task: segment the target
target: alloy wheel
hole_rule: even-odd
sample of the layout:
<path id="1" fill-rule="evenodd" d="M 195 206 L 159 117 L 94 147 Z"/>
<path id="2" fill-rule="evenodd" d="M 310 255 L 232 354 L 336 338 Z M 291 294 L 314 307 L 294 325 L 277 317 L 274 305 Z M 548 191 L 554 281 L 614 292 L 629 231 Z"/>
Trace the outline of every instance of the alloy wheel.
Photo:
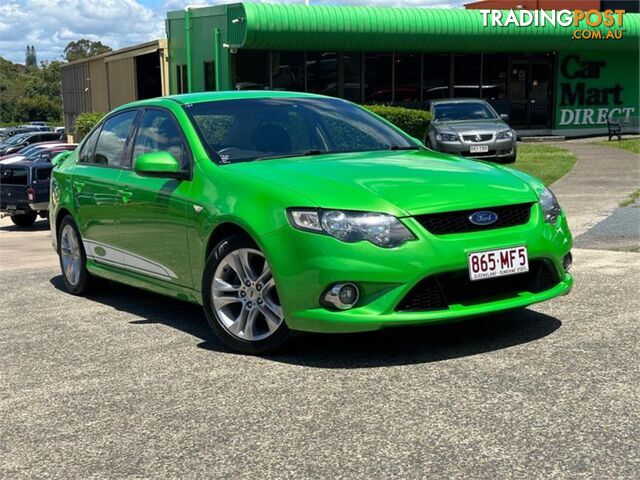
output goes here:
<path id="1" fill-rule="evenodd" d="M 82 260 L 79 240 L 75 230 L 71 225 L 67 224 L 64 227 L 61 233 L 60 240 L 60 250 L 63 272 L 68 282 L 73 286 L 77 286 L 79 282 L 82 266 Z"/>
<path id="2" fill-rule="evenodd" d="M 232 335 L 237 338 L 248 341 L 257 341 L 266 339 L 278 330 L 284 320 L 282 310 L 271 270 L 263 254 L 259 250 L 248 248 L 241 248 L 230 252 L 221 260 L 216 269 L 211 287 L 213 307 L 222 326 Z"/>

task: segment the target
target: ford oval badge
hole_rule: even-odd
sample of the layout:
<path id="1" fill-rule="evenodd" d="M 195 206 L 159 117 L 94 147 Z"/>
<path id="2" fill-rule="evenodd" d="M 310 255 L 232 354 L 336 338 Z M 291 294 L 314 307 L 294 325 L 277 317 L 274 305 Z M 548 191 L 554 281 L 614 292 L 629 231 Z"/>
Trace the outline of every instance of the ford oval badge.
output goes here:
<path id="1" fill-rule="evenodd" d="M 480 211 L 476 212 L 469 216 L 469 220 L 472 224 L 480 226 L 486 226 L 494 224 L 498 220 L 498 216 L 495 212 L 487 211 Z"/>

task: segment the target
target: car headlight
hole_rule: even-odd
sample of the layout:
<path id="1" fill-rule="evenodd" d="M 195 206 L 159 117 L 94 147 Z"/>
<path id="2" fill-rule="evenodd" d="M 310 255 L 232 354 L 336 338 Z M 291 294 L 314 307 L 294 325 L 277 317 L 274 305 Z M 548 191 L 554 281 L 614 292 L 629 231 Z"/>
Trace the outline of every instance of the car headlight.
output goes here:
<path id="1" fill-rule="evenodd" d="M 543 211 L 545 222 L 556 225 L 559 215 L 563 212 L 555 196 L 552 191 L 547 188 L 545 188 L 540 195 L 539 203 Z"/>
<path id="2" fill-rule="evenodd" d="M 496 136 L 496 139 L 500 140 L 505 139 L 509 139 L 513 138 L 513 131 L 511 130 L 507 130 L 499 132 L 498 132 Z"/>
<path id="3" fill-rule="evenodd" d="M 288 209 L 288 215 L 289 221 L 294 228 L 306 231 L 326 234 L 344 242 L 351 243 L 365 240 L 383 248 L 391 248 L 399 246 L 406 242 L 415 238 L 413 234 L 394 216 L 380 213 L 332 210 Z"/>
<path id="4" fill-rule="evenodd" d="M 437 133 L 435 138 L 439 141 L 459 141 L 459 138 L 457 134 L 449 133 Z"/>

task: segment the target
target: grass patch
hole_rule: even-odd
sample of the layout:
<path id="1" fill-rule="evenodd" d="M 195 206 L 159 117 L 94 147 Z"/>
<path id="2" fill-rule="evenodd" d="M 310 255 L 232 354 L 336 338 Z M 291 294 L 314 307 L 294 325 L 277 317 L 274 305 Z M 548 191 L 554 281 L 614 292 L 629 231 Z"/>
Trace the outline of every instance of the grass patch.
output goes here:
<path id="1" fill-rule="evenodd" d="M 563 149 L 547 145 L 533 144 L 519 144 L 516 164 L 510 166 L 538 178 L 543 181 L 545 185 L 550 185 L 568 173 L 574 166 L 576 162 L 576 157 L 571 153 Z"/>
<path id="2" fill-rule="evenodd" d="M 617 140 L 607 141 L 599 141 L 594 143 L 598 145 L 610 147 L 617 148 L 629 151 L 633 153 L 640 154 L 640 138 L 632 138 L 628 139 Z"/>
<path id="3" fill-rule="evenodd" d="M 640 197 L 640 190 L 635 190 L 629 197 L 629 198 L 620 203 L 619 207 L 625 207 L 634 204 Z"/>

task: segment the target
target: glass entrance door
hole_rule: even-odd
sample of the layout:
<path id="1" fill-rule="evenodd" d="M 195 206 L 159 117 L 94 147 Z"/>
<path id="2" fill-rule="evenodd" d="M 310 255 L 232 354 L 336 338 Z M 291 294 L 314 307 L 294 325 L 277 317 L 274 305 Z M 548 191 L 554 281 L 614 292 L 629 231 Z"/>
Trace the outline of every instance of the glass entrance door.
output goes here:
<path id="1" fill-rule="evenodd" d="M 534 60 L 512 60 L 510 73 L 511 124 L 516 128 L 526 129 L 545 128 L 550 127 L 551 117 L 551 107 L 553 72 L 552 59 Z"/>

